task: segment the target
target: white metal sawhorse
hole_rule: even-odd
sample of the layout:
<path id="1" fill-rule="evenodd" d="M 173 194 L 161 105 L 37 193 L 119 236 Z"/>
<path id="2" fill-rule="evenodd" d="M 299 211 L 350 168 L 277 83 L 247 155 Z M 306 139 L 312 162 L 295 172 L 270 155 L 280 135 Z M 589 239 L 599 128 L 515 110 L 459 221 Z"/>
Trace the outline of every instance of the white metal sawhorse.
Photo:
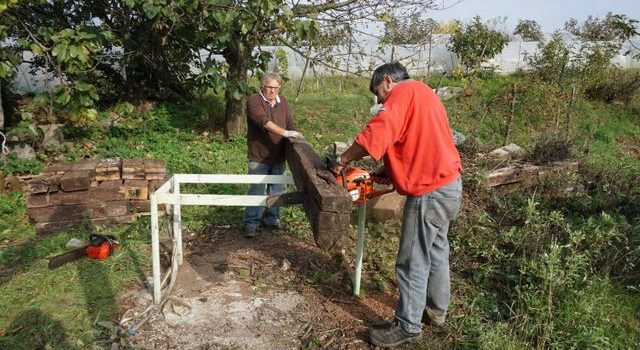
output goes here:
<path id="1" fill-rule="evenodd" d="M 177 265 L 182 265 L 183 261 L 181 222 L 181 205 L 243 206 L 266 206 L 269 195 L 249 195 L 181 194 L 180 189 L 180 184 L 282 184 L 295 184 L 291 175 L 240 175 L 218 174 L 176 174 L 150 195 L 152 250 L 153 300 L 157 305 L 161 300 L 161 280 L 159 242 L 159 224 L 158 205 L 163 204 L 172 205 L 172 229 L 175 242 Z M 363 253 L 364 249 L 365 215 L 366 203 L 360 203 L 358 211 L 358 234 L 356 248 L 355 273 L 353 283 L 353 289 L 354 295 L 359 296 Z"/>
<path id="2" fill-rule="evenodd" d="M 157 305 L 161 300 L 161 281 L 159 239 L 159 224 L 158 205 L 163 204 L 172 205 L 172 228 L 175 244 L 177 264 L 182 266 L 183 260 L 181 221 L 181 205 L 243 206 L 266 206 L 267 195 L 191 194 L 181 194 L 180 189 L 180 184 L 294 184 L 293 178 L 289 175 L 240 175 L 218 174 L 176 174 L 156 190 L 150 197 L 151 221 L 152 251 L 153 293 L 153 300 Z"/>

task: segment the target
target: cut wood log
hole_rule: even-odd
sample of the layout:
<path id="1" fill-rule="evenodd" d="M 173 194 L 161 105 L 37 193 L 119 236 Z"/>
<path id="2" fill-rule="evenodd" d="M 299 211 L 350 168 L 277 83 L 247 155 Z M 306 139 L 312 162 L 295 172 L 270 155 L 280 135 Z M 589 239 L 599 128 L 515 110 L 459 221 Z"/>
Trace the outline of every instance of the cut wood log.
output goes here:
<path id="1" fill-rule="evenodd" d="M 336 181 L 332 173 L 327 169 L 325 160 L 320 159 L 317 153 L 305 142 L 287 142 L 286 158 L 293 176 L 297 189 L 304 192 L 306 196 L 303 206 L 312 228 L 316 244 L 322 249 L 331 252 L 338 252 L 344 248 L 349 231 L 349 220 L 352 207 L 352 201 L 350 196 Z"/>
<path id="2" fill-rule="evenodd" d="M 92 170 L 71 171 L 64 173 L 60 179 L 60 187 L 63 191 L 67 192 L 78 191 L 86 190 L 90 188 L 94 178 L 95 170 L 91 169 Z"/>
<path id="3" fill-rule="evenodd" d="M 34 208 L 28 208 L 28 215 L 36 222 L 78 221 L 87 219 L 102 218 L 121 216 L 129 214 L 128 201 L 121 201 L 98 202 L 90 203 L 85 203 L 70 205 L 63 205 Z"/>
<path id="4" fill-rule="evenodd" d="M 27 206 L 29 208 L 63 205 L 72 205 L 74 204 L 104 202 L 110 201 L 125 200 L 125 190 L 124 186 L 108 188 L 110 187 L 99 187 L 91 188 L 85 191 L 65 192 L 52 193 L 40 195 L 29 196 Z"/>
<path id="5" fill-rule="evenodd" d="M 38 235 L 47 235 L 74 228 L 85 227 L 92 228 L 98 226 L 113 226 L 132 221 L 133 217 L 130 215 L 125 215 L 123 216 L 76 221 L 76 220 L 67 221 L 45 222 L 35 224 L 35 230 Z"/>
<path id="6" fill-rule="evenodd" d="M 502 186 L 516 183 L 529 184 L 538 182 L 552 177 L 574 173 L 578 170 L 579 163 L 575 161 L 560 161 L 543 166 L 539 166 L 527 164 L 521 165 L 514 165 L 494 170 L 487 175 L 488 183 L 490 187 Z"/>
<path id="7" fill-rule="evenodd" d="M 126 199 L 144 200 L 149 199 L 149 181 L 145 180 L 136 180 L 124 179 L 125 191 Z"/>

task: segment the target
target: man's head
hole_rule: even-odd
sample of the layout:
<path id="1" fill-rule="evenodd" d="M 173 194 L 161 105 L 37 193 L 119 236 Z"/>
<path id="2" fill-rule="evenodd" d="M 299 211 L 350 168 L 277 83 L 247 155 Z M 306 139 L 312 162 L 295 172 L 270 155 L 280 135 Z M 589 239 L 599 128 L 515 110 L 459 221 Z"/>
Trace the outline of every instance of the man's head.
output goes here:
<path id="1" fill-rule="evenodd" d="M 282 81 L 281 76 L 277 73 L 269 73 L 264 75 L 261 79 L 261 91 L 263 95 L 267 100 L 271 102 L 275 101 L 276 97 L 278 96 Z"/>
<path id="2" fill-rule="evenodd" d="M 370 83 L 370 91 L 377 96 L 379 103 L 383 103 L 387 97 L 392 88 L 399 82 L 406 80 L 410 78 L 405 67 L 398 62 L 394 62 L 381 65 L 374 70 Z"/>

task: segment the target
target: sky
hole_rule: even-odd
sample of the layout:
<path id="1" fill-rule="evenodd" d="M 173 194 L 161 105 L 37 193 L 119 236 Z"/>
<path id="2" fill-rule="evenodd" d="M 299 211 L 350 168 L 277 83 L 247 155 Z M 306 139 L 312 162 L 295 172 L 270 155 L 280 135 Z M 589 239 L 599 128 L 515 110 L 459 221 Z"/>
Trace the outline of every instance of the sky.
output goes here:
<path id="1" fill-rule="evenodd" d="M 528 0 L 463 0 L 459 4 L 447 9 L 427 13 L 426 17 L 433 18 L 440 22 L 458 19 L 465 23 L 469 22 L 475 15 L 480 15 L 484 21 L 506 16 L 507 20 L 504 26 L 511 33 L 520 19 L 529 19 L 534 20 L 541 25 L 543 31 L 550 33 L 557 29 L 562 29 L 566 21 L 573 17 L 582 22 L 589 16 L 604 18 L 608 12 L 626 15 L 631 18 L 640 20 L 640 0 Z M 458 0 L 436 0 L 446 7 L 456 2 Z"/>

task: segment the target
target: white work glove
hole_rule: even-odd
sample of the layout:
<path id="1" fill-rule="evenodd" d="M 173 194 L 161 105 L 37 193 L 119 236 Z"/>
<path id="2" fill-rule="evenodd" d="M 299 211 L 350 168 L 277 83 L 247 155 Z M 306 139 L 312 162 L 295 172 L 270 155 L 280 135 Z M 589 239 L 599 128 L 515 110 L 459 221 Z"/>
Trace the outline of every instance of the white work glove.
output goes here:
<path id="1" fill-rule="evenodd" d="M 304 139 L 303 135 L 297 131 L 289 130 L 285 130 L 285 131 L 282 136 L 286 138 L 293 139 Z"/>
<path id="2" fill-rule="evenodd" d="M 381 104 L 375 103 L 370 109 L 370 114 L 373 116 L 377 114 L 379 112 L 383 105 Z"/>

